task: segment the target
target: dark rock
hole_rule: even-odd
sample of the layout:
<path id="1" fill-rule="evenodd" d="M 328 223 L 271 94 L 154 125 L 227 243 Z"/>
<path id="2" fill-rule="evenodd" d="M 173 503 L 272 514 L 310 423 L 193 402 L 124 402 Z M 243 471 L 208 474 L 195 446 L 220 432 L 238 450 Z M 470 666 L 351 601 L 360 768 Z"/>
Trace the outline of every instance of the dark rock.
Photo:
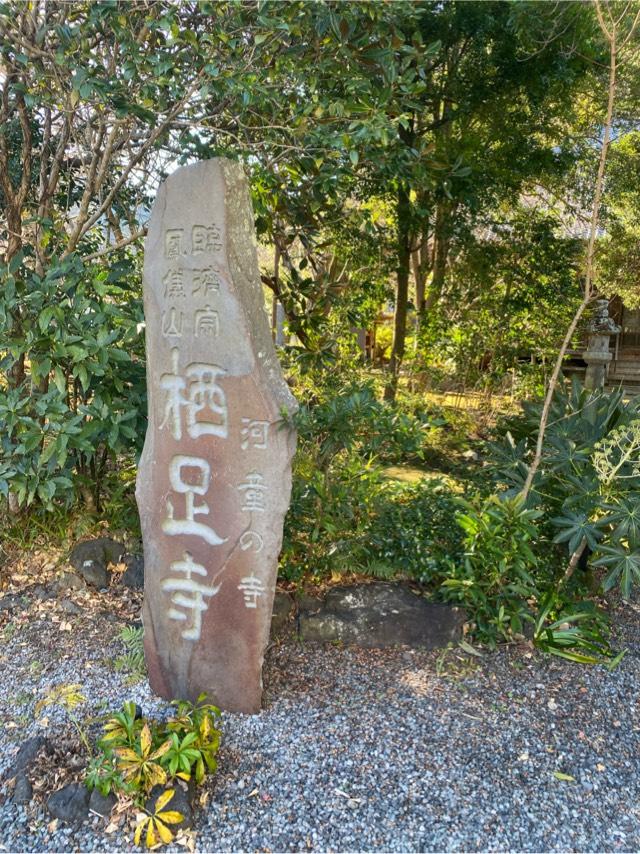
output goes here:
<path id="1" fill-rule="evenodd" d="M 290 595 L 284 592 L 276 591 L 273 606 L 273 613 L 271 627 L 271 631 L 272 635 L 276 635 L 282 633 L 289 625 L 294 603 Z"/>
<path id="2" fill-rule="evenodd" d="M 116 797 L 112 792 L 105 796 L 101 794 L 99 790 L 94 788 L 90 795 L 89 804 L 89 810 L 103 817 L 109 817 L 113 808 L 117 802 Z"/>
<path id="3" fill-rule="evenodd" d="M 56 595 L 55 590 L 41 584 L 36 584 L 32 587 L 30 587 L 28 592 L 32 593 L 35 598 L 42 601 L 54 599 Z"/>
<path id="4" fill-rule="evenodd" d="M 16 776 L 29 770 L 41 752 L 51 753 L 51 745 L 48 739 L 43 736 L 35 736 L 26 740 L 21 746 L 13 762 L 5 774 L 8 778 Z"/>
<path id="5" fill-rule="evenodd" d="M 171 830 L 173 831 L 191 826 L 193 819 L 193 812 L 192 803 L 195 790 L 194 786 L 186 792 L 178 783 L 173 787 L 174 791 L 174 795 L 164 809 L 178 812 L 183 815 L 183 820 L 179 823 L 171 825 Z M 149 798 L 146 803 L 145 807 L 148 812 L 153 814 L 155 810 L 155 805 L 159 797 L 168 787 L 162 786 L 155 786 L 152 790 Z"/>
<path id="6" fill-rule="evenodd" d="M 94 540 L 87 541 L 76 544 L 72 550 L 69 559 L 71 564 L 89 584 L 100 589 L 108 586 L 109 575 L 106 568 L 109 563 L 119 563 L 124 552 L 124 547 L 119 543 L 109 538 L 99 538 Z"/>
<path id="7" fill-rule="evenodd" d="M 86 582 L 78 575 L 74 572 L 63 571 L 57 578 L 55 585 L 58 592 L 64 592 L 69 589 L 82 590 L 86 590 Z"/>
<path id="8" fill-rule="evenodd" d="M 316 613 L 322 609 L 323 605 L 323 601 L 322 599 L 308 594 L 303 591 L 296 594 L 296 602 L 299 613 Z"/>
<path id="9" fill-rule="evenodd" d="M 88 818 L 90 797 L 89 790 L 81 783 L 71 783 L 55 792 L 50 796 L 47 802 L 47 808 L 54 817 L 69 823 L 79 823 Z"/>
<path id="10" fill-rule="evenodd" d="M 125 550 L 123 545 L 109 538 L 104 537 L 79 543 L 74 546 L 70 554 L 69 560 L 71 564 L 75 569 L 80 570 L 86 561 L 89 560 L 106 565 L 109 563 L 119 563 Z"/>
<path id="11" fill-rule="evenodd" d="M 368 648 L 381 648 L 400 645 L 430 649 L 441 647 L 461 638 L 465 616 L 461 609 L 443 604 L 427 602 L 424 598 L 413 593 L 408 586 L 401 584 L 374 583 L 369 585 L 338 587 L 332 589 L 328 594 L 321 609 L 316 613 L 300 612 L 300 632 L 304 640 L 323 641 L 340 641 Z"/>
<path id="12" fill-rule="evenodd" d="M 141 590 L 144 586 L 144 559 L 142 555 L 124 555 L 123 560 L 127 568 L 122 576 L 122 584 L 128 587 Z"/>
<path id="13" fill-rule="evenodd" d="M 60 602 L 60 606 L 62 610 L 71 615 L 77 615 L 82 613 L 82 609 L 78 605 L 69 599 L 65 599 Z"/>
<path id="14" fill-rule="evenodd" d="M 30 802 L 33 796 L 33 792 L 31 784 L 29 780 L 23 772 L 20 772 L 17 777 L 12 796 L 12 802 L 19 804 L 26 804 Z"/>
<path id="15" fill-rule="evenodd" d="M 5 594 L 0 600 L 0 611 L 12 611 L 22 607 L 21 595 L 16 594 Z"/>
<path id="16" fill-rule="evenodd" d="M 99 563 L 91 559 L 87 559 L 79 570 L 78 570 L 86 582 L 90 585 L 98 589 L 102 589 L 107 587 L 109 583 L 109 576 L 105 565 Z"/>

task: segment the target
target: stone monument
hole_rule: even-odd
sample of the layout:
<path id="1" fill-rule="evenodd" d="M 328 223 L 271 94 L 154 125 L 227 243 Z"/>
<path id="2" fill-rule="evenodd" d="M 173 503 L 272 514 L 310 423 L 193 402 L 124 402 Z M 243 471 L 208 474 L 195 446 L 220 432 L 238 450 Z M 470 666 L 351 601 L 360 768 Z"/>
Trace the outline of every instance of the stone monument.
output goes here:
<path id="1" fill-rule="evenodd" d="M 145 559 L 144 629 L 146 657 L 152 689 L 167 699 L 194 699 L 205 691 L 209 701 L 234 712 L 255 713 L 260 709 L 263 653 L 268 641 L 284 517 L 289 503 L 295 435 L 284 417 L 297 407 L 282 374 L 272 342 L 259 275 L 252 210 L 247 182 L 239 164 L 220 158 L 180 168 L 161 185 L 153 210 L 145 246 L 144 286 L 149 424 L 138 472 L 136 495 L 141 519 Z"/>
<path id="2" fill-rule="evenodd" d="M 619 334 L 621 329 L 609 315 L 608 310 L 609 303 L 607 299 L 598 299 L 595 304 L 593 315 L 587 327 L 588 337 L 587 348 L 583 353 L 583 357 L 586 364 L 585 387 L 592 390 L 604 387 L 609 365 L 613 357 L 610 351 L 610 337 Z"/>

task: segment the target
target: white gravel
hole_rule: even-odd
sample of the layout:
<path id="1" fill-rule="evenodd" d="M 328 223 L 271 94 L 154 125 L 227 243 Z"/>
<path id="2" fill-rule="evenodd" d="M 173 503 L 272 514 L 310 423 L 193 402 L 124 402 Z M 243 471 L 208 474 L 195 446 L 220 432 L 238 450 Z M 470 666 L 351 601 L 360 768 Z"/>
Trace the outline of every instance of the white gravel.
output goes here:
<path id="1" fill-rule="evenodd" d="M 197 812 L 196 851 L 636 851 L 640 849 L 639 707 L 640 617 L 634 606 L 621 606 L 616 616 L 621 642 L 630 650 L 614 673 L 542 657 L 526 648 L 511 648 L 485 656 L 477 667 L 452 655 L 401 650 L 379 651 L 303 645 L 291 639 L 271 649 L 265 673 L 265 710 L 257 717 L 225 715 L 219 773 L 207 784 L 208 804 Z M 89 700 L 82 712 L 95 715 L 133 698 L 150 714 L 167 707 L 151 697 L 146 682 L 128 688 L 109 660 L 122 651 L 116 636 L 123 623 L 109 621 L 106 615 L 71 617 L 71 633 L 52 621 L 59 608 L 54 602 L 38 613 L 28 607 L 21 627 L 3 647 L 0 675 L 0 771 L 8 766 L 19 742 L 41 731 L 33 720 L 33 706 L 48 684 L 79 682 Z M 105 821 L 96 818 L 81 826 L 46 831 L 50 817 L 36 803 L 20 808 L 6 799 L 0 810 L 0 849 L 12 851 L 94 851 L 135 850 L 128 836 L 104 835 Z M 70 731 L 63 715 L 48 710 L 49 732 Z M 554 772 L 572 776 L 576 782 L 557 779 Z M 114 596 L 104 594 L 106 608 Z"/>

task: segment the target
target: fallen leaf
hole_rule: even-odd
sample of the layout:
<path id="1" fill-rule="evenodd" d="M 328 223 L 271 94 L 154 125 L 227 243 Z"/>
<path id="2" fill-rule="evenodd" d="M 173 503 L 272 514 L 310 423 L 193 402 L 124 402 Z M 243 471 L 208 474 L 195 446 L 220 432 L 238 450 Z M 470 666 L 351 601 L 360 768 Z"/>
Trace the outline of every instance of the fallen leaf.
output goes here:
<path id="1" fill-rule="evenodd" d="M 572 776 L 559 771 L 554 771 L 553 776 L 557 779 L 561 781 L 570 782 L 575 782 L 575 778 Z"/>
<path id="2" fill-rule="evenodd" d="M 57 830 L 59 822 L 59 819 L 54 819 L 47 825 L 47 829 L 49 833 L 53 833 Z"/>
<path id="3" fill-rule="evenodd" d="M 258 788 L 254 788 L 249 794 L 248 797 L 254 797 L 258 795 L 259 794 L 259 790 Z"/>
<path id="4" fill-rule="evenodd" d="M 606 770 L 606 766 L 603 764 L 599 763 L 596 765 L 596 769 L 600 772 L 602 772 Z"/>

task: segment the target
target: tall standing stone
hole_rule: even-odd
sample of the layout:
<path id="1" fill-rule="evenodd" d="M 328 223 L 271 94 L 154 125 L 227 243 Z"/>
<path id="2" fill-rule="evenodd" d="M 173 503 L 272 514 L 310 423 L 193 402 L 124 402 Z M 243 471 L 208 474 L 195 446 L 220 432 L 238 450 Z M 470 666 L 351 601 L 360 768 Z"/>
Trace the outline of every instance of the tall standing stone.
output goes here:
<path id="1" fill-rule="evenodd" d="M 253 219 L 248 187 L 240 165 L 222 158 L 177 169 L 161 186 L 152 213 L 145 248 L 144 283 L 149 424 L 138 472 L 136 495 L 141 518 L 145 557 L 145 650 L 152 688 L 164 698 L 194 698 L 206 691 L 209 700 L 228 710 L 250 713 L 260 710 L 263 654 L 268 640 L 284 516 L 289 503 L 295 435 L 283 420 L 283 413 L 292 413 L 297 406 L 283 378 L 271 338 L 258 269 Z"/>

